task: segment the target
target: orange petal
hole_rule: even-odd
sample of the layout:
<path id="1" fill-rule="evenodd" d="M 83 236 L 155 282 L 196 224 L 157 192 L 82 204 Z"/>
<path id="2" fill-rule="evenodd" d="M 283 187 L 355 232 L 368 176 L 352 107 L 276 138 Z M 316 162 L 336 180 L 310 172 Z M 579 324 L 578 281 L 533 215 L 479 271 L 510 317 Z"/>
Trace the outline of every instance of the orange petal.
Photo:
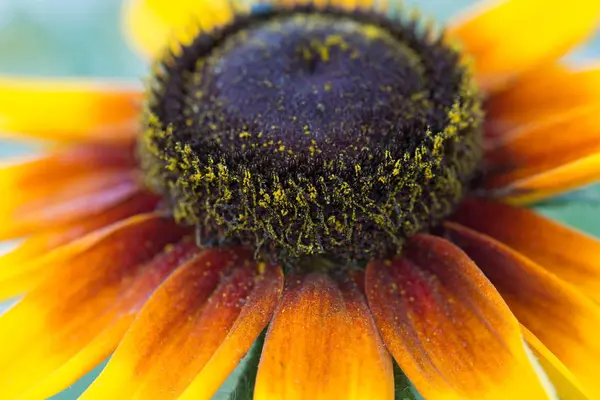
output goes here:
<path id="1" fill-rule="evenodd" d="M 3 196 L 0 205 L 0 219 L 4 222 L 0 228 L 0 240 L 8 239 L 58 228 L 85 218 L 97 215 L 142 192 L 137 172 L 130 170 L 118 170 L 116 171 L 101 171 L 54 183 L 43 184 L 33 188 L 20 190 L 16 188 L 9 189 L 10 196 Z"/>
<path id="2" fill-rule="evenodd" d="M 369 304 L 386 345 L 410 380 L 425 398 L 440 399 L 543 399 L 548 397 L 527 356 L 520 333 L 519 324 L 492 285 L 465 254 L 447 240 L 427 235 L 416 235 L 406 244 L 402 258 L 386 262 L 372 262 L 367 268 L 366 285 Z"/>
<path id="3" fill-rule="evenodd" d="M 93 172 L 102 169 L 125 169 L 135 167 L 137 164 L 132 146 L 119 145 L 113 146 L 103 145 L 84 146 L 80 145 L 53 150 L 49 153 L 29 159 L 0 163 L 0 186 L 21 189 L 29 189 L 42 185 L 47 181 L 56 181 Z"/>
<path id="4" fill-rule="evenodd" d="M 562 167 L 591 155 L 600 153 L 600 100 L 596 105 L 587 106 L 561 113 L 556 116 L 537 123 L 531 123 L 504 135 L 503 142 L 486 153 L 486 161 L 493 174 L 486 181 L 486 187 L 493 188 L 509 186 L 520 180 L 531 179 L 536 176 Z"/>
<path id="5" fill-rule="evenodd" d="M 527 209 L 489 201 L 471 199 L 465 201 L 453 219 L 461 224 L 492 237 L 531 259 L 547 270 L 564 280 L 577 286 L 577 288 L 600 304 L 600 241 L 596 239 L 547 219 Z"/>
<path id="6" fill-rule="evenodd" d="M 249 349 L 268 321 L 281 291 L 283 279 L 280 268 L 252 263 L 252 253 L 236 249 L 210 249 L 204 251 L 179 269 L 157 290 L 142 310 L 103 372 L 84 394 L 81 399 L 165 399 L 178 398 L 191 383 L 184 397 L 199 399 L 209 399 Z"/>
<path id="7" fill-rule="evenodd" d="M 71 256 L 72 246 L 67 246 L 88 234 L 107 226 L 138 214 L 153 211 L 158 203 L 158 199 L 148 194 L 140 193 L 102 213 L 65 226 L 50 232 L 37 234 L 24 240 L 16 249 L 0 257 L 0 299 L 12 297 L 32 288 L 44 278 L 50 272 L 48 264 L 60 254 Z"/>
<path id="8" fill-rule="evenodd" d="M 522 327 L 522 333 L 529 347 L 546 373 L 555 388 L 560 399 L 577 400 L 589 400 L 590 396 L 586 395 L 580 384 L 575 377 L 554 354 L 551 353 L 543 343 L 524 327 Z"/>
<path id="9" fill-rule="evenodd" d="M 456 224 L 448 223 L 446 227 L 445 236 L 462 249 L 471 258 L 494 285 L 520 322 L 537 337 L 571 370 L 592 398 L 600 398 L 600 382 L 597 378 L 596 367 L 600 358 L 600 343 L 597 339 L 597 334 L 600 330 L 600 309 L 591 300 L 563 281 L 520 254 L 486 236 Z"/>
<path id="10" fill-rule="evenodd" d="M 127 0 L 124 15 L 125 29 L 133 44 L 145 55 L 153 58 L 161 54 L 169 44 L 177 45 L 190 43 L 193 38 L 197 35 L 199 30 L 210 31 L 214 28 L 225 24 L 233 19 L 234 11 L 243 9 L 239 1 L 184 0 L 180 0 L 174 3 L 161 0 Z"/>
<path id="11" fill-rule="evenodd" d="M 486 178 L 485 185 L 510 202 L 515 203 L 534 202 L 600 180 L 600 101 L 593 105 L 583 106 L 537 123 L 532 123 L 514 131 L 505 133 L 502 138 L 503 143 L 495 146 L 485 155 L 490 174 Z"/>
<path id="12" fill-rule="evenodd" d="M 466 52 L 474 58 L 476 77 L 485 88 L 493 89 L 503 85 L 510 79 L 523 72 L 532 70 L 538 66 L 560 58 L 575 46 L 582 42 L 593 34 L 600 19 L 600 2 L 592 0 L 555 1 L 550 3 L 546 0 L 495 0 L 480 4 L 454 23 L 448 32 L 461 41 Z"/>
<path id="13" fill-rule="evenodd" d="M 533 176 L 520 179 L 502 188 L 498 195 L 506 202 L 513 204 L 528 204 L 539 201 L 600 181 L 600 151 L 595 153 L 556 167 Z"/>
<path id="14" fill-rule="evenodd" d="M 267 333 L 258 372 L 254 396 L 255 400 L 280 399 L 394 399 L 393 374 L 391 359 L 378 334 L 362 293 L 356 284 L 345 277 L 331 278 L 322 273 L 316 273 L 286 277 L 286 287 L 281 301 L 276 310 L 273 321 Z"/>
<path id="15" fill-rule="evenodd" d="M 562 64 L 548 64 L 518 78 L 507 90 L 496 93 L 487 100 L 486 105 L 487 118 L 491 121 L 490 129 L 497 135 L 504 132 L 509 132 L 524 125 L 541 122 L 575 110 L 597 106 L 600 102 L 600 64 L 575 69 Z M 564 140 L 573 140 L 573 137 L 565 137 Z"/>
<path id="16" fill-rule="evenodd" d="M 56 141 L 97 142 L 130 142 L 135 138 L 141 106 L 142 96 L 140 89 L 129 84 L 93 82 L 60 79 L 8 78 L 0 78 L 0 135 L 31 137 Z"/>
<path id="17" fill-rule="evenodd" d="M 0 199 L 0 218 L 4 222 L 0 227 L 0 240 L 56 228 L 72 222 L 80 217 L 92 215 L 116 204 L 139 191 L 139 186 L 131 170 L 136 167 L 132 149 L 127 146 L 96 146 L 94 147 L 79 147 L 63 149 L 33 159 L 10 164 L 0 165 L 0 188 L 2 192 L 11 194 Z"/>
<path id="18" fill-rule="evenodd" d="M 151 292 L 180 262 L 195 250 L 195 244 L 189 241 L 175 246 L 164 254 L 154 258 L 169 243 L 179 240 L 183 233 L 171 220 L 152 214 L 129 219 L 102 232 L 86 250 L 74 255 L 63 264 L 53 266 L 52 275 L 0 318 L 0 371 L 0 398 L 11 399 L 21 395 L 33 398 L 45 398 L 65 388 L 109 355 L 114 349 L 138 310 Z"/>

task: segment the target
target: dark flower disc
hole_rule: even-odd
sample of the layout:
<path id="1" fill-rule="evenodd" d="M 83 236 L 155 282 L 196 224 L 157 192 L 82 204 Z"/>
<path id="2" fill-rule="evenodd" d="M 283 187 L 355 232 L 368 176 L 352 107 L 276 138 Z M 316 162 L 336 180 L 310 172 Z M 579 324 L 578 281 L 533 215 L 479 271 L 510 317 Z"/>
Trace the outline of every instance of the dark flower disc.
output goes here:
<path id="1" fill-rule="evenodd" d="M 467 68 L 461 64 L 459 52 L 411 20 L 393 20 L 383 16 L 361 12 L 351 13 L 333 9 L 292 8 L 238 17 L 233 23 L 214 32 L 201 34 L 188 46 L 164 58 L 156 72 L 147 109 L 145 133 L 139 144 L 142 163 L 149 186 L 164 196 L 178 221 L 196 225 L 203 242 L 230 241 L 253 246 L 261 256 L 279 261 L 316 254 L 342 261 L 361 261 L 398 252 L 407 237 L 436 225 L 455 208 L 467 191 L 481 157 L 480 132 L 482 117 L 480 100 Z"/>

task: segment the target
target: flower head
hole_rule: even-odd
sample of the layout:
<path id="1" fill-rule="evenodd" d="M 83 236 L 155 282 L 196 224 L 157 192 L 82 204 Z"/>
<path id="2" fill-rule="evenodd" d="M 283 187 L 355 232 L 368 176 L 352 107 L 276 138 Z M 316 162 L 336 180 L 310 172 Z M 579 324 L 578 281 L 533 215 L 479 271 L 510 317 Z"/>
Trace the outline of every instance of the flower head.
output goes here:
<path id="1" fill-rule="evenodd" d="M 247 353 L 246 366 L 235 395 L 254 399 L 391 399 L 405 389 L 404 375 L 426 399 L 545 398 L 593 399 L 600 395 L 594 368 L 600 358 L 595 332 L 599 327 L 600 241 L 562 227 L 522 206 L 600 179 L 599 69 L 576 70 L 557 60 L 593 32 L 600 17 L 600 3 L 582 0 L 551 5 L 535 0 L 510 0 L 479 8 L 440 33 L 399 4 L 369 1 L 170 2 L 141 0 L 128 2 L 126 17 L 136 45 L 155 59 L 146 94 L 124 86 L 91 86 L 83 83 L 0 81 L 0 131 L 58 141 L 43 157 L 0 168 L 0 186 L 7 195 L 0 204 L 0 239 L 26 237 L 17 249 L 0 258 L 0 295 L 26 295 L 0 318 L 1 398 L 47 398 L 72 382 L 114 351 L 107 365 L 82 399 L 210 398 Z M 512 27 L 530 25 L 530 32 Z"/>

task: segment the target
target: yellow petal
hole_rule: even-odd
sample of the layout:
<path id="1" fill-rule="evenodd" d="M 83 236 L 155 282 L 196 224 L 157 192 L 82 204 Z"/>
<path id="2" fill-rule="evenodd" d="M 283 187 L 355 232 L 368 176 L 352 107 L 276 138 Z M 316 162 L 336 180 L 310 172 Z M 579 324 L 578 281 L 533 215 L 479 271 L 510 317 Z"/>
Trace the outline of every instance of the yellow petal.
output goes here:
<path id="1" fill-rule="evenodd" d="M 386 262 L 380 261 L 370 263 L 367 268 L 366 287 L 369 303 L 385 344 L 418 391 L 427 399 L 544 399 L 549 398 L 526 354 L 518 323 L 496 290 L 467 255 L 446 240 L 428 235 L 417 235 L 410 239 L 403 250 L 401 258 Z"/>
<path id="2" fill-rule="evenodd" d="M 455 21 L 449 30 L 449 34 L 461 40 L 466 52 L 474 58 L 474 64 L 477 78 L 483 87 L 490 89 L 498 88 L 517 75 L 558 59 L 574 47 L 590 37 L 595 31 L 600 20 L 600 2 L 592 0 L 553 1 L 541 0 L 491 0 L 478 5 Z"/>
<path id="3" fill-rule="evenodd" d="M 109 355 L 114 349 L 143 302 L 152 291 L 178 264 L 181 258 L 196 250 L 195 243 L 188 241 L 159 257 L 154 257 L 164 249 L 166 244 L 179 240 L 184 232 L 170 220 L 150 213 L 127 220 L 104 231 L 88 249 L 65 260 L 64 264 L 52 266 L 52 275 L 43 282 L 0 318 L 0 399 L 11 399 L 21 396 L 32 398 L 45 398 L 67 387 Z"/>
<path id="4" fill-rule="evenodd" d="M 453 219 L 457 222 L 494 238 L 522 254 L 565 281 L 575 285 L 578 289 L 600 304 L 600 240 L 552 221 L 525 208 L 521 208 L 495 202 L 471 199 L 464 202 Z"/>
<path id="5" fill-rule="evenodd" d="M 362 293 L 356 284 L 346 277 L 331 278 L 320 272 L 306 275 L 286 276 L 286 288 L 266 336 L 258 372 L 254 396 L 256 400 L 286 399 L 291 400 L 311 399 L 318 400 L 394 399 L 393 376 L 391 359 L 378 334 Z"/>
<path id="6" fill-rule="evenodd" d="M 207 249 L 180 268 L 153 294 L 138 316 L 102 373 L 82 396 L 81 400 L 104 399 L 176 399 L 191 385 L 184 397 L 199 399 L 209 399 L 238 364 L 267 323 L 278 299 L 283 282 L 281 270 L 273 266 L 258 265 L 252 262 L 252 253 L 239 249 Z"/>
<path id="7" fill-rule="evenodd" d="M 554 354 L 551 353 L 543 343 L 524 327 L 522 328 L 523 335 L 527 343 L 551 381 L 561 399 L 574 400 L 589 400 L 593 397 L 586 395 L 580 384 L 575 377 Z"/>
<path id="8" fill-rule="evenodd" d="M 127 0 L 125 4 L 124 19 L 125 29 L 133 44 L 145 55 L 152 58 L 161 54 L 170 43 L 189 44 L 194 37 L 201 31 L 210 31 L 217 27 L 225 24 L 233 19 L 236 1 L 190 0 L 180 0 L 173 2 L 162 0 Z"/>
<path id="9" fill-rule="evenodd" d="M 600 398 L 600 382 L 597 378 L 596 367 L 600 358 L 600 343 L 597 339 L 597 334 L 600 330 L 600 308 L 580 292 L 530 260 L 491 238 L 459 225 L 446 223 L 445 236 L 462 249 L 477 265 L 500 293 L 519 321 L 548 347 L 575 376 L 587 393 L 591 393 L 591 398 Z"/>
<path id="10" fill-rule="evenodd" d="M 47 80 L 32 78 L 5 78 L 0 78 L 0 136 L 37 138 L 58 141 L 126 143 L 133 141 L 138 130 L 138 122 L 142 96 L 140 89 L 129 84 L 116 82 L 108 83 L 59 79 Z"/>

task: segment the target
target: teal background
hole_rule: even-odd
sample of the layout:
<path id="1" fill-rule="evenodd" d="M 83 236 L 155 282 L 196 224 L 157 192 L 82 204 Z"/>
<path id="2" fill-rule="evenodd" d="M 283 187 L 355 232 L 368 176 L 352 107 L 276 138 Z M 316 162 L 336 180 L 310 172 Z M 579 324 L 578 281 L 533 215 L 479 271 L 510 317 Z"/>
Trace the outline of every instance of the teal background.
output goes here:
<path id="1" fill-rule="evenodd" d="M 122 34 L 119 16 L 122 0 L 0 0 L 0 74 L 48 76 L 109 77 L 128 78 L 139 83 L 147 71 L 147 63 L 130 50 Z M 536 207 L 543 213 L 600 237 L 600 186 L 596 185 Z M 444 21 L 455 11 L 475 1 L 469 0 L 413 0 L 406 3 L 419 5 L 424 12 L 433 16 L 440 21 Z M 25 154 L 34 150 L 30 147 L 20 144 L 0 141 L 0 159 Z M 600 36 L 589 45 L 576 51 L 570 58 L 576 61 L 600 57 Z M 52 399 L 74 399 L 91 382 L 97 370 Z M 226 386 L 218 398 L 226 398 Z M 0 312 L 7 306 L 0 303 Z"/>

